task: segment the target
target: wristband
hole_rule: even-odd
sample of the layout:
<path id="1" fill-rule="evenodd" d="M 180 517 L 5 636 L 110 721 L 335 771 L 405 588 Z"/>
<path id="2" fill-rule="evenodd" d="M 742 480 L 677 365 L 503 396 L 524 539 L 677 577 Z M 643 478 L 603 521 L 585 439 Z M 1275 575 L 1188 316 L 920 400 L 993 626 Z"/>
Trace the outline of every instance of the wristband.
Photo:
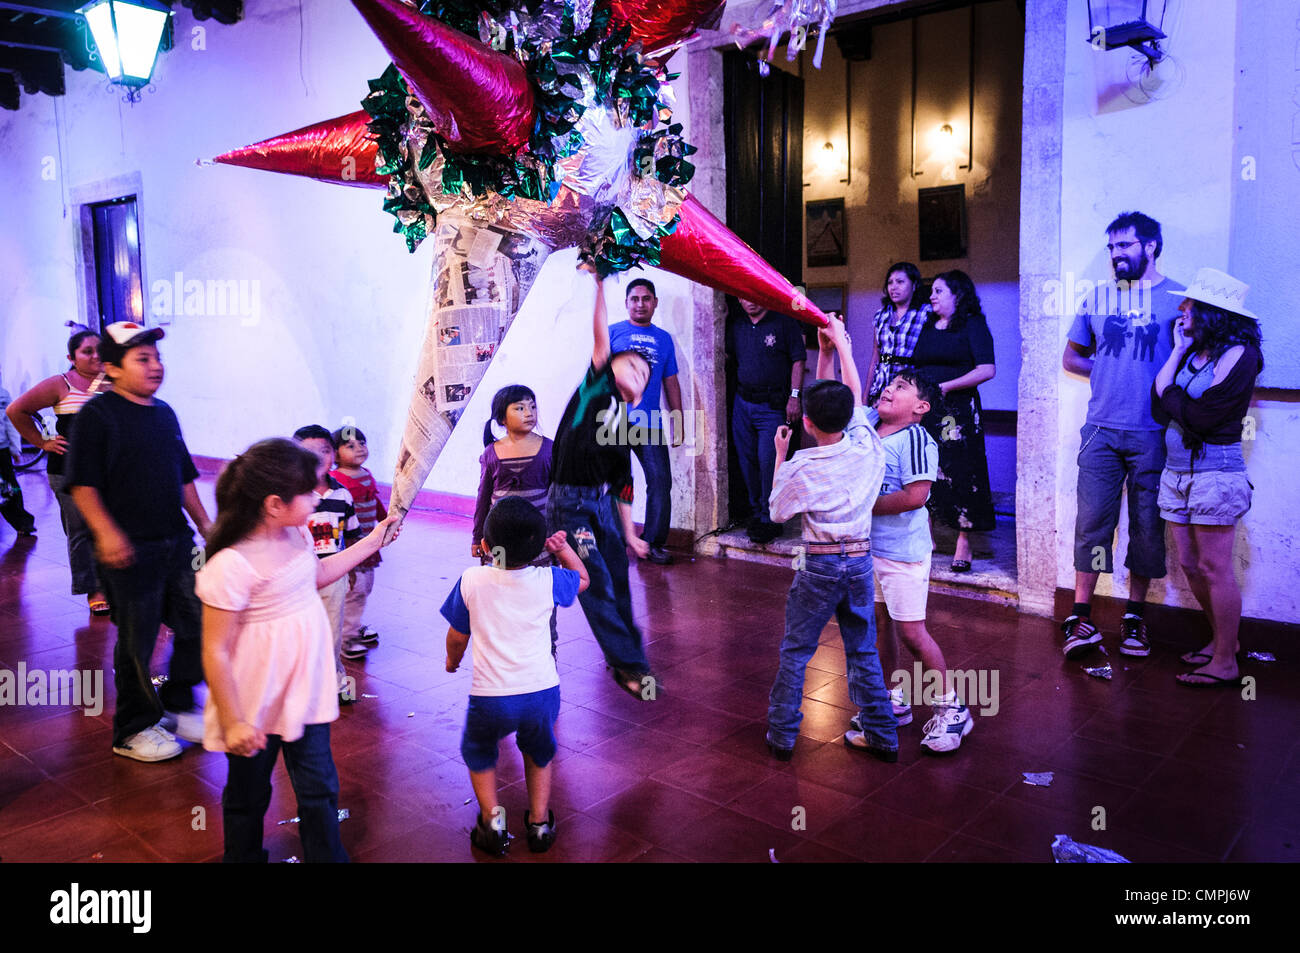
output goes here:
<path id="1" fill-rule="evenodd" d="M 800 389 L 796 388 L 791 390 L 791 398 L 798 398 L 800 395 Z"/>

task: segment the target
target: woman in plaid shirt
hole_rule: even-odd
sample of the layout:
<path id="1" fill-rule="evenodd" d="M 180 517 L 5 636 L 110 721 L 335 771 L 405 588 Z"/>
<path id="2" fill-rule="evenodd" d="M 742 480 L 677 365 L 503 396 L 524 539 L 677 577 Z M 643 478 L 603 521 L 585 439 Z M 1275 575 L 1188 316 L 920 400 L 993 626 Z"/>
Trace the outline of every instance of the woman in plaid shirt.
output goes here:
<path id="1" fill-rule="evenodd" d="M 917 266 L 909 262 L 896 262 L 887 271 L 882 307 L 873 318 L 876 341 L 875 357 L 869 377 L 871 382 L 867 402 L 868 406 L 875 406 L 884 388 L 899 372 L 915 370 L 910 360 L 921 331 L 929 315 L 930 310 Z"/>

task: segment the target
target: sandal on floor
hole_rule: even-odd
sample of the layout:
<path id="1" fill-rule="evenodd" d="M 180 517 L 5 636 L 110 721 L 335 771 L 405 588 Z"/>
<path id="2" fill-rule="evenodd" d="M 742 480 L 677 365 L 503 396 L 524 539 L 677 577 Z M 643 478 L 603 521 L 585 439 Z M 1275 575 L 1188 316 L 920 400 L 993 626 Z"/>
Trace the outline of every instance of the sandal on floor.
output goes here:
<path id="1" fill-rule="evenodd" d="M 647 673 L 632 673 L 615 667 L 611 667 L 612 676 L 617 685 L 625 692 L 638 700 L 652 700 L 654 696 L 649 699 L 644 698 L 642 687 L 646 677 L 654 678 Z M 635 682 L 636 688 L 630 687 L 629 682 Z"/>
<path id="2" fill-rule="evenodd" d="M 106 616 L 110 614 L 111 610 L 107 601 L 103 599 L 91 601 L 88 604 L 89 611 L 95 616 Z"/>
<path id="3" fill-rule="evenodd" d="M 1241 684 L 1241 675 L 1230 678 L 1223 678 L 1200 670 L 1196 670 L 1176 676 L 1176 681 L 1180 684 L 1190 687 L 1199 688 L 1225 688 L 1236 687 Z M 1201 681 L 1188 681 L 1189 678 L 1205 679 Z"/>
<path id="4" fill-rule="evenodd" d="M 972 567 L 971 561 L 967 560 L 960 560 L 954 559 L 951 564 L 950 570 L 955 573 L 961 573 L 970 572 Z"/>
<path id="5" fill-rule="evenodd" d="M 1183 664 L 1195 667 L 1202 667 L 1207 664 L 1212 660 L 1212 656 L 1208 653 L 1194 651 L 1182 655 L 1179 660 Z"/>

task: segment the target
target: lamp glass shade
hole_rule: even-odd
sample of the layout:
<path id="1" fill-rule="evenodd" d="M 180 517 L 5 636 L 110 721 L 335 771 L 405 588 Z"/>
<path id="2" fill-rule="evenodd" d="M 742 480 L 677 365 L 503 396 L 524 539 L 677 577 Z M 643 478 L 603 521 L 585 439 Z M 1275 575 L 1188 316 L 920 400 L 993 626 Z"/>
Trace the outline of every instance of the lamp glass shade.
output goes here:
<path id="1" fill-rule="evenodd" d="M 127 85 L 138 86 L 147 84 L 153 71 L 161 38 L 170 12 L 160 5 L 119 0 L 100 0 L 80 9 L 89 25 L 106 72 L 112 81 Z"/>

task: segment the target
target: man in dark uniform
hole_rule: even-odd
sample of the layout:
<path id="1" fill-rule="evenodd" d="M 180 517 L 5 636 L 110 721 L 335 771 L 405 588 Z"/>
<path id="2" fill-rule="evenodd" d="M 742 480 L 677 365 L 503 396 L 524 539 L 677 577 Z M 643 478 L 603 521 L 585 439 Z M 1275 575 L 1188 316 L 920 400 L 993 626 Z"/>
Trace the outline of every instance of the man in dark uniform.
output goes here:
<path id="1" fill-rule="evenodd" d="M 746 317 L 728 326 L 726 345 L 728 359 L 736 362 L 737 392 L 733 409 L 732 437 L 746 486 L 751 509 L 747 535 L 755 542 L 767 543 L 781 536 L 781 527 L 770 520 L 768 506 L 775 463 L 774 438 L 777 428 L 783 424 L 794 425 L 802 419 L 800 392 L 806 357 L 806 345 L 798 323 L 790 317 L 774 313 L 752 302 L 740 300 Z"/>

